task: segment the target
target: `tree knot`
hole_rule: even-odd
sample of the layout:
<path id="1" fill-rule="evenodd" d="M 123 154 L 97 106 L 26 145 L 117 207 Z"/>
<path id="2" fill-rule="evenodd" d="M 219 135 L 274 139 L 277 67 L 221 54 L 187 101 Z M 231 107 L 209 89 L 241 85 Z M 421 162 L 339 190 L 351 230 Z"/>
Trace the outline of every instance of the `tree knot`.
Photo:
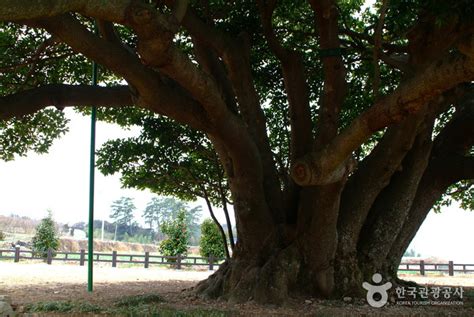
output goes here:
<path id="1" fill-rule="evenodd" d="M 292 177 L 297 184 L 302 185 L 303 185 L 309 182 L 309 178 L 311 178 L 311 175 L 309 167 L 307 163 L 305 162 L 300 162 L 302 161 L 295 163 L 292 169 Z"/>

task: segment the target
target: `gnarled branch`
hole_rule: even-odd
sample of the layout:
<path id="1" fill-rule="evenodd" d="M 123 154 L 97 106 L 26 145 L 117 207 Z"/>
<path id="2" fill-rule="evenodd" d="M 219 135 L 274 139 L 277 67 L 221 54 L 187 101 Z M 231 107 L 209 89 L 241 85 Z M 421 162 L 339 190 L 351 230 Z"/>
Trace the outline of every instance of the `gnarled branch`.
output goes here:
<path id="1" fill-rule="evenodd" d="M 107 87 L 80 85 L 79 86 L 55 84 L 53 85 L 48 85 L 38 88 L 27 90 L 11 95 L 0 97 L 0 119 L 7 120 L 13 117 L 20 117 L 24 115 L 31 114 L 48 106 L 54 106 L 60 109 L 72 106 L 92 106 L 115 107 L 129 106 L 133 104 L 129 88 L 128 86 Z"/>
<path id="2" fill-rule="evenodd" d="M 385 127 L 400 121 L 410 115 L 419 111 L 421 107 L 442 93 L 461 83 L 471 81 L 474 77 L 474 60 L 462 55 L 450 55 L 430 65 L 413 77 L 405 81 L 392 93 L 382 98 L 373 106 L 358 117 L 323 149 L 308 154 L 293 165 L 292 176 L 297 183 L 303 186 L 330 183 L 335 171 L 339 169 L 351 154 L 355 150 L 375 132 Z"/>
<path id="3" fill-rule="evenodd" d="M 129 84 L 134 92 L 135 103 L 150 110 L 170 117 L 180 122 L 206 132 L 210 129 L 207 116 L 200 104 L 190 97 L 188 93 L 171 81 L 166 81 L 157 73 L 143 65 L 138 58 L 120 44 L 109 42 L 100 38 L 89 31 L 78 21 L 70 15 L 65 15 L 36 21 L 30 23 L 44 27 L 49 33 L 57 35 L 62 41 L 70 46 L 74 51 L 79 52 L 105 66 L 116 74 L 124 78 Z"/>
<path id="4" fill-rule="evenodd" d="M 15 0 L 1 0 L 0 3 L 1 8 L 0 13 L 0 21 L 17 21 L 32 20 L 42 18 L 46 18 L 61 15 L 70 12 L 78 12 L 87 16 L 94 17 L 100 19 L 121 23 L 125 20 L 128 8 L 132 4 L 133 0 L 113 0 L 107 1 L 85 0 L 53 0 L 43 1 Z"/>
<path id="5" fill-rule="evenodd" d="M 341 53 L 322 57 L 324 77 L 324 85 L 320 103 L 319 118 L 316 140 L 316 148 L 320 149 L 327 144 L 337 134 L 340 111 L 345 98 L 347 87 L 345 79 L 345 69 Z M 315 13 L 316 17 L 316 25 L 319 35 L 320 48 L 321 52 L 332 50 L 340 51 L 340 45 L 338 22 L 338 10 L 335 0 L 310 0 L 309 2 Z M 296 182 L 301 185 L 297 179 L 293 177 Z M 341 177 L 345 173 L 340 173 Z"/>

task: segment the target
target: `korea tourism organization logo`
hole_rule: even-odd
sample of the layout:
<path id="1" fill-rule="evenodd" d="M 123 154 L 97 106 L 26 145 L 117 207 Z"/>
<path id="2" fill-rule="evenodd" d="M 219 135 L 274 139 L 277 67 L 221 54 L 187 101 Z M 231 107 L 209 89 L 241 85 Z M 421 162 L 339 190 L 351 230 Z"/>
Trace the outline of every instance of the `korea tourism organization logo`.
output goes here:
<path id="1" fill-rule="evenodd" d="M 363 288 L 367 290 L 367 298 L 366 296 L 367 301 L 370 306 L 378 308 L 382 307 L 387 304 L 388 298 L 388 290 L 392 287 L 392 283 L 388 282 L 380 285 L 375 285 L 365 282 L 362 284 Z M 372 281 L 377 284 L 379 284 L 382 280 L 382 275 L 376 272 L 372 277 Z"/>
<path id="2" fill-rule="evenodd" d="M 430 305 L 436 306 L 459 305 L 463 305 L 463 296 L 464 292 L 463 287 L 447 287 L 435 286 L 429 287 L 425 286 L 411 287 L 399 286 L 395 288 L 395 296 L 391 298 L 393 303 L 397 305 L 415 306 Z M 382 283 L 382 274 L 376 273 L 372 277 L 372 281 L 374 284 L 366 282 L 363 282 L 362 286 L 367 292 L 366 300 L 371 307 L 380 308 L 386 305 L 389 300 L 389 294 L 388 292 L 393 286 L 391 282 Z"/>

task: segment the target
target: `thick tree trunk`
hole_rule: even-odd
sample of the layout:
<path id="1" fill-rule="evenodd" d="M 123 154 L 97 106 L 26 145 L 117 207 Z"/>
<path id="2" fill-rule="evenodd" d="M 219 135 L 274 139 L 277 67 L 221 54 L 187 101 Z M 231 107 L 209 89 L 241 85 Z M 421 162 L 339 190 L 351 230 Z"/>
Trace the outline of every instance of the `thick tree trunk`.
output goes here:
<path id="1" fill-rule="evenodd" d="M 250 177 L 242 186 L 235 174 L 231 186 L 234 201 L 241 201 L 233 207 L 236 213 L 239 238 L 233 257 L 224 263 L 216 273 L 195 288 L 198 293 L 213 298 L 222 298 L 235 302 L 254 300 L 258 302 L 280 304 L 293 295 L 317 296 L 327 298 L 340 298 L 347 296 L 365 298 L 362 282 L 369 281 L 373 273 L 381 273 L 385 280 L 390 280 L 395 284 L 406 283 L 397 278 L 398 265 L 405 250 L 421 225 L 428 212 L 450 184 L 464 177 L 472 177 L 472 159 L 460 155 L 472 141 L 471 137 L 460 138 L 454 131 L 461 126 L 465 132 L 472 132 L 472 125 L 462 117 L 451 122 L 432 143 L 431 124 L 424 124 L 420 117 L 398 125 L 401 130 L 387 133 L 386 138 L 398 140 L 388 153 L 384 141 L 351 178 L 351 182 L 342 181 L 328 185 L 298 188 L 294 197 L 296 213 L 292 211 L 295 218 L 289 217 L 286 224 L 276 223 L 266 208 L 263 199 L 261 206 L 249 190 Z M 347 222 L 341 221 L 341 217 L 346 220 L 350 217 L 357 219 L 357 226 L 351 225 L 354 230 L 345 231 Z M 355 187 L 356 181 L 365 180 L 365 190 Z M 247 218 L 267 220 L 242 224 Z M 347 187 L 359 195 L 348 195 Z M 368 175 L 360 175 L 365 169 L 373 172 Z M 255 199 L 253 204 L 247 201 L 248 197 Z M 350 210 L 349 203 L 358 208 Z"/>
<path id="2" fill-rule="evenodd" d="M 254 300 L 260 303 L 282 304 L 291 295 L 305 294 L 312 297 L 316 296 L 326 298 L 337 297 L 345 295 L 362 297 L 362 278 L 363 264 L 359 263 L 357 254 L 352 258 L 343 259 L 335 258 L 337 246 L 337 218 L 339 207 L 339 199 L 342 187 L 340 183 L 323 188 L 308 188 L 301 192 L 299 213 L 307 216 L 306 220 L 294 225 L 274 225 L 267 223 L 261 225 L 270 228 L 272 232 L 265 241 L 258 252 L 240 246 L 241 240 L 238 241 L 232 258 L 228 260 L 208 279 L 197 285 L 196 290 L 199 294 L 212 298 L 221 298 L 234 302 L 242 302 Z"/>

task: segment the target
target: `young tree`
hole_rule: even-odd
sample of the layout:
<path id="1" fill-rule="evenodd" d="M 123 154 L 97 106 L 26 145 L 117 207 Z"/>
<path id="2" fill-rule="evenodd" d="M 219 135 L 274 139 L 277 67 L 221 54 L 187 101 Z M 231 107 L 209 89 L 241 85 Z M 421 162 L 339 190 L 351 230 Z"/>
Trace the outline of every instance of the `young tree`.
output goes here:
<path id="1" fill-rule="evenodd" d="M 46 259 L 48 253 L 48 249 L 54 251 L 58 250 L 60 244 L 58 235 L 53 218 L 52 217 L 52 212 L 48 210 L 48 216 L 42 219 L 40 223 L 36 228 L 36 232 L 32 239 L 32 243 L 33 251 L 37 254 Z"/>
<path id="2" fill-rule="evenodd" d="M 201 225 L 200 253 L 202 257 L 206 257 L 213 256 L 218 258 L 222 258 L 229 255 L 227 249 L 227 241 L 223 239 L 218 227 L 213 220 L 209 219 L 205 219 Z"/>
<path id="3" fill-rule="evenodd" d="M 446 193 L 458 199 L 472 197 L 474 172 L 473 147 L 474 54 L 472 18 L 473 1 L 384 1 L 361 12 L 361 1 L 310 0 L 282 1 L 245 0 L 237 3 L 222 1 L 100 1 L 47 1 L 9 1 L 0 10 L 2 25 L 2 78 L 0 105 L 1 157 L 7 160 L 32 148 L 42 152 L 65 131 L 64 115 L 46 106 L 96 106 L 106 108 L 100 118 L 124 125 L 152 126 L 143 130 L 147 138 L 137 139 L 142 148 L 124 144 L 144 153 L 124 163 L 120 159 L 126 147 L 110 158 L 124 169 L 147 164 L 180 149 L 189 132 L 180 133 L 181 139 L 162 140 L 161 126 L 148 119 L 165 116 L 181 127 L 200 131 L 205 138 L 192 143 L 211 145 L 225 174 L 236 217 L 238 237 L 232 260 L 219 267 L 219 271 L 195 288 L 198 293 L 238 301 L 283 302 L 295 288 L 317 296 L 361 295 L 361 283 L 377 271 L 398 284 L 396 272 L 401 256 L 431 208 Z M 198 164 L 189 165 L 186 160 L 171 160 L 162 168 L 177 167 L 177 176 L 168 182 L 203 178 Z M 84 57 L 101 64 L 103 86 L 85 85 L 90 63 Z M 204 181 L 190 181 L 207 193 L 213 177 L 206 177 Z M 190 148 L 182 157 L 204 159 Z M 151 179 L 138 186 L 153 188 L 159 180 Z M 169 152 L 156 151 L 162 141 L 169 145 Z M 93 34 L 92 20 L 97 20 L 99 34 Z"/>
<path id="4" fill-rule="evenodd" d="M 168 237 L 160 243 L 159 248 L 160 251 L 163 255 L 168 256 L 186 255 L 189 241 L 189 231 L 187 227 L 185 211 L 181 210 L 178 213 L 175 219 L 167 221 L 163 223 L 161 229 Z"/>

